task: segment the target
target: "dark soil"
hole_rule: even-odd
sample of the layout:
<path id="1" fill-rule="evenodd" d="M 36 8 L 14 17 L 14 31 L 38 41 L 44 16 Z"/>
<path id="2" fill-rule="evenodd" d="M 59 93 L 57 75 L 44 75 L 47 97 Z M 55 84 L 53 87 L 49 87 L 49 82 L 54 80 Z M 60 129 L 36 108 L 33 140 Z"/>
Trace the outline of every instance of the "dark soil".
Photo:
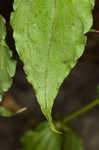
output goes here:
<path id="1" fill-rule="evenodd" d="M 19 59 L 17 54 L 15 50 L 14 41 L 12 37 L 12 30 L 9 24 L 9 20 L 10 12 L 13 10 L 12 7 L 13 0 L 0 0 L 0 14 L 2 14 L 5 18 L 7 22 L 7 42 L 10 48 L 12 49 L 13 53 L 13 57 L 18 60 L 17 70 L 15 75 L 13 84 L 11 88 L 5 95 L 8 95 L 9 99 L 8 101 L 5 97 L 3 101 L 6 101 L 7 101 L 8 105 L 9 106 L 5 106 L 5 103 L 3 102 L 5 107 L 9 107 L 10 103 L 9 105 L 10 98 L 20 107 L 28 107 L 27 111 L 10 118 L 5 118 L 0 116 L 0 150 L 16 150 L 20 145 L 19 138 L 24 132 L 24 131 L 34 127 L 40 122 L 44 120 L 45 119 L 36 100 L 32 87 L 27 81 L 25 77 L 25 74 L 23 70 L 23 65 L 21 61 Z M 80 59 L 75 67 L 67 78 L 63 83 L 61 87 L 58 95 L 55 101 L 53 109 L 53 117 L 56 118 L 56 116 L 60 117 L 61 119 L 90 103 L 91 101 L 96 99 L 99 95 L 98 87 L 99 83 L 99 33 L 88 33 L 88 41 L 86 47 L 85 53 L 84 54 Z M 84 144 L 84 150 L 99 150 L 99 105 L 91 110 L 77 118 L 71 121 L 70 122 L 70 126 L 83 138 Z M 94 20 L 94 24 L 93 28 L 97 30 L 99 30 L 99 0 L 96 0 L 96 4 L 95 8 L 93 12 Z"/>

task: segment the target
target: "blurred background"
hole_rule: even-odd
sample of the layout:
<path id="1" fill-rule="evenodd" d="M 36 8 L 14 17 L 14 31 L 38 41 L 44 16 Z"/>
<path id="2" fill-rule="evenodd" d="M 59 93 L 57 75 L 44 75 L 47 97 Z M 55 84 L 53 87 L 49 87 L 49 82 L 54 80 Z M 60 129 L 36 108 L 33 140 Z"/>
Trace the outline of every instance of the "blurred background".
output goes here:
<path id="1" fill-rule="evenodd" d="M 27 82 L 25 74 L 23 70 L 23 64 L 19 59 L 15 49 L 14 41 L 12 37 L 12 32 L 13 32 L 9 23 L 10 14 L 13 10 L 12 6 L 13 4 L 13 0 L 0 0 L 0 14 L 4 16 L 6 20 L 7 34 L 6 41 L 10 48 L 13 52 L 13 57 L 18 61 L 16 73 L 12 87 L 9 90 L 4 96 L 1 105 L 10 111 L 15 112 L 21 108 L 27 107 L 27 111 L 21 113 L 14 116 L 10 118 L 0 117 L 0 150 L 17 150 L 20 145 L 19 139 L 22 134 L 29 129 L 34 128 L 38 124 L 45 119 L 36 100 L 34 92 L 32 86 Z M 87 34 L 88 38 L 84 54 L 78 61 L 77 65 L 73 69 L 69 75 L 64 81 L 56 98 L 53 108 L 53 118 L 57 119 L 61 119 L 72 113 L 85 106 L 98 97 L 99 97 L 99 33 L 91 32 Z M 77 118 L 70 121 L 70 125 L 82 138 L 84 142 L 84 150 L 99 150 L 99 105 L 91 110 Z M 93 28 L 99 31 L 99 0 L 96 0 L 96 4 L 93 13 L 93 19 L 94 21 Z"/>

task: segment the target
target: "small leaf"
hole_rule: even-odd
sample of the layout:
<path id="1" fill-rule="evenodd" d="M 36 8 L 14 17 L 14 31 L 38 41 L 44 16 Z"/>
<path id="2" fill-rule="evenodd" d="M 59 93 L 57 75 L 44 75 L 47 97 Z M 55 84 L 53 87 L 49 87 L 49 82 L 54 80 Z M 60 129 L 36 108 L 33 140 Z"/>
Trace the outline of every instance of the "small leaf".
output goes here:
<path id="1" fill-rule="evenodd" d="M 17 114 L 19 114 L 25 111 L 26 109 L 27 108 L 22 108 L 17 111 L 16 113 L 8 110 L 5 108 L 1 106 L 0 107 L 0 115 L 4 117 L 8 117 L 15 116 Z"/>
<path id="2" fill-rule="evenodd" d="M 2 96 L 4 92 L 5 92 L 11 87 L 12 81 L 12 77 L 14 76 L 16 68 L 16 64 L 15 60 L 14 60 L 10 57 L 12 57 L 12 54 L 7 45 L 5 40 L 6 36 L 5 20 L 1 15 L 0 17 L 0 101 L 2 100 Z"/>
<path id="3" fill-rule="evenodd" d="M 27 132 L 21 139 L 22 147 L 20 150 L 83 150 L 83 148 L 82 141 L 78 135 L 68 127 L 66 126 L 63 128 L 64 134 L 56 134 L 56 133 L 51 131 L 47 122 L 43 123 L 41 123 L 36 130 L 32 131 L 32 130 Z"/>
<path id="4" fill-rule="evenodd" d="M 10 117 L 14 115 L 12 114 L 14 113 L 10 112 L 3 107 L 0 106 L 0 115 L 4 117 Z"/>
<path id="5" fill-rule="evenodd" d="M 16 48 L 19 55 L 21 59 L 24 63 L 24 69 L 27 75 L 27 79 L 32 85 L 34 87 L 37 99 L 41 107 L 42 111 L 50 123 L 52 128 L 55 128 L 52 124 L 51 112 L 54 100 L 63 81 L 67 76 L 76 63 L 78 58 L 83 54 L 84 49 L 86 42 L 86 38 L 84 34 L 89 31 L 92 25 L 92 15 L 91 11 L 94 6 L 94 0 L 14 0 L 14 11 L 11 16 L 11 24 L 13 28 L 14 32 L 14 36 Z"/>

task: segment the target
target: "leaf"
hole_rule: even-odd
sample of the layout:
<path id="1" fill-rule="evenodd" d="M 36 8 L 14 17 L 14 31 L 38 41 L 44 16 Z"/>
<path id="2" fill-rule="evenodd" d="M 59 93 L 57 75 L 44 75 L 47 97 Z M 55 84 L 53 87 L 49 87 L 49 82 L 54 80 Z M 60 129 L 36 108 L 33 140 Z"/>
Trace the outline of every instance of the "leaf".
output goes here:
<path id="1" fill-rule="evenodd" d="M 68 127 L 66 125 L 63 129 L 65 133 L 60 135 L 61 134 L 56 134 L 56 133 L 51 131 L 47 122 L 43 122 L 45 123 L 41 123 L 36 130 L 32 131 L 32 130 L 25 133 L 25 135 L 21 138 L 22 148 L 19 150 L 83 150 L 83 146 L 82 141 L 78 135 L 75 135 L 77 134 Z"/>
<path id="2" fill-rule="evenodd" d="M 64 132 L 65 132 L 64 136 L 63 149 L 64 150 L 84 150 L 83 145 L 82 139 L 70 128 L 68 126 L 64 126 Z"/>
<path id="3" fill-rule="evenodd" d="M 13 113 L 7 110 L 3 107 L 0 106 L 0 115 L 4 117 L 9 117 L 13 116 Z"/>
<path id="4" fill-rule="evenodd" d="M 14 0 L 14 11 L 11 16 L 11 24 L 13 28 L 14 32 L 14 37 L 17 51 L 21 59 L 24 63 L 24 69 L 27 75 L 27 80 L 31 83 L 35 90 L 36 96 L 39 103 L 44 114 L 49 121 L 51 123 L 52 119 L 51 116 L 51 112 L 54 100 L 63 81 L 67 76 L 76 63 L 78 58 L 83 54 L 84 49 L 86 42 L 86 38 L 84 34 L 89 31 L 92 25 L 92 14 L 91 12 L 94 5 L 94 0 L 36 0 Z M 52 123 L 52 128 L 54 128 Z"/>
<path id="5" fill-rule="evenodd" d="M 16 68 L 16 64 L 15 60 L 12 60 L 12 54 L 7 45 L 5 40 L 6 36 L 6 33 L 5 20 L 1 15 L 0 17 L 0 102 L 2 99 L 3 93 L 7 91 L 11 86 L 12 82 L 12 77 L 14 76 Z"/>
<path id="6" fill-rule="evenodd" d="M 17 111 L 16 113 L 8 110 L 5 108 L 1 106 L 0 107 L 0 115 L 4 117 L 8 117 L 15 116 L 17 114 L 19 114 L 25 111 L 26 109 L 27 108 L 22 108 Z"/>
<path id="7" fill-rule="evenodd" d="M 43 149 L 50 150 L 60 150 L 61 142 L 62 144 L 62 139 L 60 134 L 57 134 L 51 131 L 47 122 L 43 122 L 45 123 L 41 123 L 35 131 L 29 131 L 26 133 L 25 134 L 21 139 L 22 147 L 23 145 L 22 150 L 45 150 Z"/>

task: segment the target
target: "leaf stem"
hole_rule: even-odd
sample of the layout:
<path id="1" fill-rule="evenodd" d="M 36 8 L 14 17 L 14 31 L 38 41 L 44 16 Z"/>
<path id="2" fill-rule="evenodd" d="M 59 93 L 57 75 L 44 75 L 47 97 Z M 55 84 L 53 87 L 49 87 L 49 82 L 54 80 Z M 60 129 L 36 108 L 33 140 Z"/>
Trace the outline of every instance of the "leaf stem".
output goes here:
<path id="1" fill-rule="evenodd" d="M 86 106 L 82 108 L 76 112 L 75 112 L 72 114 L 66 117 L 63 121 L 63 123 L 66 123 L 79 116 L 86 112 L 94 107 L 99 104 L 99 99 L 96 99 L 96 100 L 92 102 Z"/>
<path id="2" fill-rule="evenodd" d="M 99 30 L 92 29 L 91 28 L 89 32 L 99 33 Z"/>

